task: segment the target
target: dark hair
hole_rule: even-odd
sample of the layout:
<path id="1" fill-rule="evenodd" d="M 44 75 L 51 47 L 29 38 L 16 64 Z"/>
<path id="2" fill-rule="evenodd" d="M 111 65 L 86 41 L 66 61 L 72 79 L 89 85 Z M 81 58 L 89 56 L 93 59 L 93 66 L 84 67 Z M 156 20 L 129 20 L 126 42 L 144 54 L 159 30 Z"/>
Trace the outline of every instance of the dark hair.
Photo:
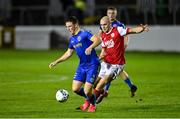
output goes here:
<path id="1" fill-rule="evenodd" d="M 65 21 L 65 23 L 68 22 L 72 22 L 73 24 L 77 24 L 78 23 L 78 19 L 74 16 L 72 16 L 68 17 Z"/>
<path id="2" fill-rule="evenodd" d="M 117 12 L 117 8 L 113 6 L 110 6 L 106 9 L 109 10 L 114 10 L 112 11 L 116 10 Z"/>

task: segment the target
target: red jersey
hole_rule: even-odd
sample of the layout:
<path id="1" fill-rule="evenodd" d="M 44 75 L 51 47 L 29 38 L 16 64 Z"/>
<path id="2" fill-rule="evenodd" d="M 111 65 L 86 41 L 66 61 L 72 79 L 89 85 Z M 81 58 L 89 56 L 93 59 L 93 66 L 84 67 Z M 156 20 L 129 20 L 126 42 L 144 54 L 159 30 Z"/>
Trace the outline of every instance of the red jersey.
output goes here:
<path id="1" fill-rule="evenodd" d="M 100 34 L 102 41 L 102 48 L 106 49 L 105 50 L 105 54 L 106 52 L 104 59 L 105 62 L 112 64 L 118 64 L 122 65 L 125 64 L 125 59 L 124 52 L 125 54 L 124 42 L 124 38 L 123 36 L 127 34 L 128 30 L 129 29 L 125 29 L 121 27 L 113 27 L 108 33 L 102 32 Z"/>

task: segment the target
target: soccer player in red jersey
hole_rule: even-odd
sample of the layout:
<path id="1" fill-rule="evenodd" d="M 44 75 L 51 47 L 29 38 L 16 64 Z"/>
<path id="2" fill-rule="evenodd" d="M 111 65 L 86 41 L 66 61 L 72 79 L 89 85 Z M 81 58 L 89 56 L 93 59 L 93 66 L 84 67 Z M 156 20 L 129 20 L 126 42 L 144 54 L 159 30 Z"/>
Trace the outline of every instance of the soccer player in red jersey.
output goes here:
<path id="1" fill-rule="evenodd" d="M 121 27 L 126 28 L 126 26 L 122 23 L 116 19 L 117 15 L 117 9 L 115 7 L 111 6 L 107 8 L 107 15 L 109 18 L 111 22 L 111 26 L 114 27 L 120 26 Z M 134 97 L 135 93 L 137 89 L 137 86 L 132 83 L 126 71 L 124 69 L 120 74 L 120 78 L 127 84 L 130 89 L 131 93 L 131 97 Z M 124 48 L 126 49 L 128 45 L 129 42 L 128 35 L 125 35 L 124 38 L 124 46 L 125 44 Z M 109 95 L 108 94 L 108 92 L 110 85 L 110 83 L 107 83 L 105 87 L 104 97 L 105 96 Z"/>
<path id="2" fill-rule="evenodd" d="M 149 29 L 147 25 L 141 25 L 137 27 L 133 28 L 114 27 L 111 26 L 111 22 L 108 16 L 104 16 L 100 21 L 100 24 L 102 31 L 100 34 L 100 36 L 102 40 L 102 49 L 100 55 L 100 59 L 103 59 L 103 61 L 101 64 L 101 69 L 99 75 L 101 78 L 96 87 L 94 91 L 94 92 L 96 95 L 96 97 L 100 97 L 98 96 L 103 92 L 101 92 L 106 84 L 109 82 L 110 82 L 118 75 L 123 71 L 125 63 L 125 59 L 124 52 L 125 54 L 124 41 L 124 36 L 130 34 L 137 34 L 146 31 L 150 30 Z M 100 99 L 99 103 L 101 101 Z"/>
<path id="3" fill-rule="evenodd" d="M 117 26 L 125 28 L 127 27 L 121 22 L 116 19 L 117 15 L 117 9 L 115 7 L 111 6 L 107 8 L 107 16 L 109 17 L 111 24 L 112 27 L 119 27 Z M 119 75 L 121 79 L 126 83 L 124 84 L 127 84 L 130 89 L 131 93 L 131 97 L 134 97 L 135 95 L 136 90 L 137 92 L 137 86 L 132 83 L 126 71 L 124 70 L 119 74 L 121 75 Z M 112 83 L 108 82 L 105 87 L 104 90 L 104 94 L 100 95 L 106 97 L 108 96 L 109 89 L 111 84 Z M 128 45 L 129 42 L 128 35 L 125 35 L 124 38 L 124 48 L 126 49 Z M 96 86 L 97 83 L 101 78 L 102 77 L 98 77 L 95 83 Z"/>

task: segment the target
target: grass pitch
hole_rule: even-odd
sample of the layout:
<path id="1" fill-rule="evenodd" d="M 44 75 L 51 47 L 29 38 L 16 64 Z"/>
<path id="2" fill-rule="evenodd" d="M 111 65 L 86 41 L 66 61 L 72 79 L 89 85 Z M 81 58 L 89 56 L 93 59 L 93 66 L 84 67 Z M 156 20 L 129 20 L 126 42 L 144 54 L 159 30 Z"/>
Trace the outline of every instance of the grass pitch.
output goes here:
<path id="1" fill-rule="evenodd" d="M 126 84 L 119 78 L 113 81 L 110 90 L 109 97 L 104 99 L 102 103 L 98 104 L 96 113 L 89 113 L 76 110 L 74 109 L 83 103 L 83 99 L 75 94 L 71 90 L 71 82 L 78 63 L 78 58 L 74 54 L 69 60 L 58 65 L 53 70 L 48 68 L 49 63 L 55 59 L 65 51 L 24 51 L 4 50 L 0 50 L 0 118 L 74 118 L 72 117 L 81 118 L 122 118 L 127 117 L 132 118 L 136 117 L 147 118 L 174 118 L 172 117 L 180 118 L 180 79 L 180 54 L 176 53 L 146 53 L 126 52 L 126 59 L 127 63 L 125 69 L 128 73 L 132 81 L 139 87 L 136 95 L 134 98 L 130 98 L 130 93 Z M 62 88 L 68 90 L 70 96 L 67 102 L 63 103 L 60 103 L 55 100 L 55 94 L 56 90 Z"/>

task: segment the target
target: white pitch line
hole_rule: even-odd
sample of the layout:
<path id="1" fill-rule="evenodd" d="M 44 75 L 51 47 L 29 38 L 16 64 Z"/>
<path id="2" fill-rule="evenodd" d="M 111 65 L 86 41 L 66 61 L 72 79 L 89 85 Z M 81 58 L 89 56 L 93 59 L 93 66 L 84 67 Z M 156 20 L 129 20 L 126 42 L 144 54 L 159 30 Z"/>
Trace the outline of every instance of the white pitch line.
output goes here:
<path id="1" fill-rule="evenodd" d="M 15 81 L 17 82 L 5 82 L 1 83 L 1 85 L 5 84 L 3 85 L 12 84 L 20 84 L 35 83 L 49 83 L 56 82 L 60 82 L 64 80 L 65 80 L 69 79 L 67 78 L 72 79 L 67 76 L 63 75 L 59 76 L 61 75 L 56 75 L 46 74 L 48 75 L 44 74 L 46 75 L 42 74 L 44 75 L 38 75 L 37 78 L 38 76 L 38 80 L 34 79 L 27 79 L 29 80 L 23 79 L 19 79 Z M 15 72 L 10 75 L 15 74 L 24 75 L 28 75 L 31 73 L 19 73 Z"/>

